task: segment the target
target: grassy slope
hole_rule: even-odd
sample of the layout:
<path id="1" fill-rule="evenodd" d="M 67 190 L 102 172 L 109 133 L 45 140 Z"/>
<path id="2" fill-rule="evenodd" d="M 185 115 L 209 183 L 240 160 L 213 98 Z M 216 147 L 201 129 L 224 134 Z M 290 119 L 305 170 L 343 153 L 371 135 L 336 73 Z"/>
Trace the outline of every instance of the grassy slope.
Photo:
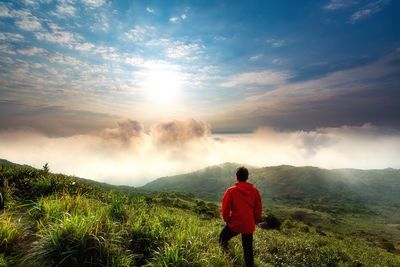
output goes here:
<path id="1" fill-rule="evenodd" d="M 243 262 L 239 239 L 233 240 L 229 255 L 223 254 L 218 247 L 217 238 L 222 226 L 221 220 L 216 217 L 217 207 L 211 203 L 193 199 L 190 195 L 166 193 L 147 195 L 126 192 L 59 174 L 53 174 L 30 168 L 5 167 L 0 170 L 0 187 L 7 200 L 7 210 L 0 215 L 0 266 L 87 266 L 134 266 L 147 264 L 149 266 L 240 266 Z M 281 231 L 257 229 L 255 235 L 255 248 L 256 262 L 261 266 L 399 266 L 400 258 L 377 247 L 366 239 L 348 237 L 328 232 L 324 233 L 314 227 L 290 220 L 285 220 Z"/>

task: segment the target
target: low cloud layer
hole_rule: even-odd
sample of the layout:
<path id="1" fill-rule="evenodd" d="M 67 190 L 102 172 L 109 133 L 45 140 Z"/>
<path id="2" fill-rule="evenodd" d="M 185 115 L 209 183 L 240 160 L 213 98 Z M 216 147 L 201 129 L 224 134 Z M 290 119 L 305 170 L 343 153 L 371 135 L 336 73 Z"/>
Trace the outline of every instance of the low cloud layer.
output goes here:
<path id="1" fill-rule="evenodd" d="M 0 157 L 19 163 L 28 164 L 39 168 L 48 162 L 52 171 L 64 173 L 115 184 L 126 184 L 138 186 L 158 177 L 188 172 L 211 165 L 227 162 L 236 162 L 258 166 L 266 166 L 286 164 L 300 166 L 309 165 L 327 168 L 400 168 L 400 131 L 367 124 L 359 126 L 345 126 L 333 128 L 322 128 L 312 131 L 303 131 L 281 132 L 265 126 L 250 134 L 212 134 L 208 123 L 192 119 L 156 123 L 146 130 L 140 122 L 133 120 L 120 121 L 115 128 L 108 128 L 92 134 L 76 135 L 65 137 L 49 137 L 37 132 L 17 130 L 0 131 Z"/>
<path id="2" fill-rule="evenodd" d="M 101 136 L 106 140 L 112 142 L 119 142 L 123 144 L 124 145 L 129 145 L 133 138 L 134 139 L 141 138 L 144 133 L 144 128 L 142 124 L 138 121 L 128 119 L 123 121 L 118 122 L 118 127 L 116 128 L 108 128 L 101 132 Z"/>
<path id="3" fill-rule="evenodd" d="M 192 141 L 196 141 L 209 135 L 209 125 L 206 123 L 201 121 L 197 121 L 193 119 L 188 120 L 176 120 L 167 122 L 159 123 L 155 125 L 151 128 L 151 134 L 157 144 L 168 145 L 183 145 L 187 143 Z"/>

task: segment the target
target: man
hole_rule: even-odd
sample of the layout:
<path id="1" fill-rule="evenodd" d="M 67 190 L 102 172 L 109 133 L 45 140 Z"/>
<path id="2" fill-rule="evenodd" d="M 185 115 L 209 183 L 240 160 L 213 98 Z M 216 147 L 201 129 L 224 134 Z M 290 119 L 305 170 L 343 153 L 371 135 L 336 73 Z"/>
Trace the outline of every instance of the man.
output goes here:
<path id="1" fill-rule="evenodd" d="M 262 209 L 262 204 L 259 192 L 251 183 L 246 182 L 248 178 L 249 174 L 248 170 L 244 167 L 239 167 L 236 172 L 237 183 L 233 186 L 227 189 L 222 200 L 222 216 L 226 224 L 221 233 L 219 239 L 220 244 L 226 252 L 228 248 L 228 241 L 233 237 L 240 233 L 242 237 L 242 243 L 245 262 L 247 267 L 251 267 L 254 265 L 253 252 L 253 233 L 255 230 L 255 224 L 260 220 Z"/>

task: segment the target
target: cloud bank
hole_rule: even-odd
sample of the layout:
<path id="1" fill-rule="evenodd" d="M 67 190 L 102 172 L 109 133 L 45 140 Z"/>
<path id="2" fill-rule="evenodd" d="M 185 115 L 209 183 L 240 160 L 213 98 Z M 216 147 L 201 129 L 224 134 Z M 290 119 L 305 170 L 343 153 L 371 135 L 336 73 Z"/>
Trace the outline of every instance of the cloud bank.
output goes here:
<path id="1" fill-rule="evenodd" d="M 384 168 L 389 167 L 400 168 L 400 131 L 367 124 L 359 126 L 345 126 L 330 128 L 322 128 L 312 131 L 303 131 L 281 132 L 268 127 L 262 127 L 250 134 L 212 134 L 208 123 L 192 119 L 161 122 L 155 123 L 147 131 L 139 121 L 131 120 L 120 121 L 115 128 L 107 128 L 91 134 L 78 134 L 66 137 L 51 137 L 29 130 L 10 130 L 0 132 L 0 157 L 19 163 L 29 164 L 39 168 L 48 162 L 52 171 L 64 173 L 115 184 L 142 185 L 158 177 L 193 171 L 211 165 L 227 162 L 236 162 L 258 166 L 268 166 L 286 164 L 299 166 L 308 165 L 330 168 Z"/>

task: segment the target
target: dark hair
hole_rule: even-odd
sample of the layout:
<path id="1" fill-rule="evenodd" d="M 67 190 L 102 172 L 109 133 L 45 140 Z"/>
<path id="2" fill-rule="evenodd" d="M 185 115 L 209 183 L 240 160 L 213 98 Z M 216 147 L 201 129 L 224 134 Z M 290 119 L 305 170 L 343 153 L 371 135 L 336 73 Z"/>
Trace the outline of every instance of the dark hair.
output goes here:
<path id="1" fill-rule="evenodd" d="M 241 182 L 245 182 L 248 179 L 249 173 L 248 169 L 242 166 L 242 167 L 237 168 L 236 174 L 237 180 Z"/>

